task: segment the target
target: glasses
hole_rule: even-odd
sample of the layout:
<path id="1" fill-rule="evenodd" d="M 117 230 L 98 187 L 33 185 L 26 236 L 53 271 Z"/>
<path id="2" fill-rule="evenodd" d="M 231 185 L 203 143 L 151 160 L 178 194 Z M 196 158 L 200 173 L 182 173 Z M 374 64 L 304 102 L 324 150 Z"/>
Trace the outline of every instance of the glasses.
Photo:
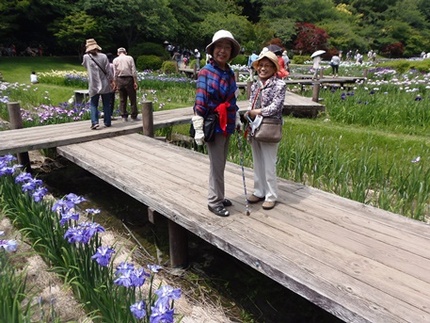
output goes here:
<path id="1" fill-rule="evenodd" d="M 216 44 L 215 47 L 217 49 L 227 51 L 231 51 L 232 49 L 231 45 Z"/>
<path id="2" fill-rule="evenodd" d="M 258 64 L 257 67 L 258 68 L 272 69 L 274 68 L 273 64 Z"/>

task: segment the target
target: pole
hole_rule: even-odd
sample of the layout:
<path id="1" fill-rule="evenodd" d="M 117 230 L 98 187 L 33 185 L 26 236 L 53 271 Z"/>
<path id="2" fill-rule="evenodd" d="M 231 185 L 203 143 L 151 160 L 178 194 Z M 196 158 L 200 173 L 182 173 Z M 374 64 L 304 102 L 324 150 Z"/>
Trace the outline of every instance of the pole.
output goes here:
<path id="1" fill-rule="evenodd" d="M 144 135 L 148 136 L 153 138 L 154 136 L 153 114 L 153 106 L 151 101 L 145 101 L 147 102 L 143 102 L 142 113 L 143 134 Z"/>
<path id="2" fill-rule="evenodd" d="M 317 102 L 318 104 L 319 100 L 319 95 L 321 84 L 320 82 L 314 82 L 313 84 L 313 88 L 312 101 Z"/>
<path id="3" fill-rule="evenodd" d="M 10 121 L 11 129 L 19 129 L 23 128 L 23 123 L 20 108 L 21 110 L 19 103 L 15 102 L 8 102 L 7 105 L 9 116 Z M 29 173 L 32 173 L 31 164 L 28 152 L 24 152 L 22 153 L 18 153 L 17 155 L 18 163 L 22 165 L 24 170 Z"/>
<path id="4" fill-rule="evenodd" d="M 240 162 L 242 173 L 242 177 L 244 190 L 245 200 L 245 213 L 248 217 L 250 214 L 249 207 L 249 203 L 247 197 L 247 191 L 245 178 L 244 161 L 243 143 L 242 139 L 241 134 L 238 130 L 237 132 L 238 139 L 238 143 L 240 154 Z"/>

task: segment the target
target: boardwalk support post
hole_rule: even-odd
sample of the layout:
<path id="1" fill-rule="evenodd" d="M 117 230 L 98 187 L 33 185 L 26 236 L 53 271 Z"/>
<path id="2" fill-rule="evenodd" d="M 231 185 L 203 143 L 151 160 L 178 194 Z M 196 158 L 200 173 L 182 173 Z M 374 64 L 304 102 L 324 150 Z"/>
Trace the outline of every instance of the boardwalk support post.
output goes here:
<path id="1" fill-rule="evenodd" d="M 239 71 L 237 70 L 235 71 L 234 72 L 236 82 L 239 82 Z"/>
<path id="2" fill-rule="evenodd" d="M 321 84 L 320 82 L 317 82 L 313 83 L 313 88 L 312 101 L 313 101 L 318 103 L 319 101 L 319 95 Z"/>
<path id="3" fill-rule="evenodd" d="M 187 230 L 182 227 L 173 221 L 168 219 L 169 241 L 170 263 L 173 268 L 186 268 L 188 265 L 188 239 Z"/>
<path id="4" fill-rule="evenodd" d="M 246 84 L 246 91 L 247 99 L 251 98 L 250 97 L 251 91 L 252 81 L 248 81 Z"/>
<path id="5" fill-rule="evenodd" d="M 153 105 L 151 101 L 145 101 L 147 102 L 143 102 L 142 113 L 143 133 L 143 135 L 148 136 L 153 138 L 154 136 L 153 114 Z"/>
<path id="6" fill-rule="evenodd" d="M 23 123 L 19 103 L 15 102 L 9 102 L 7 104 L 10 122 L 11 129 L 19 129 L 23 128 Z M 26 172 L 31 173 L 31 165 L 29 156 L 28 152 L 23 152 L 25 153 L 18 153 L 17 155 L 18 163 L 21 164 Z"/>

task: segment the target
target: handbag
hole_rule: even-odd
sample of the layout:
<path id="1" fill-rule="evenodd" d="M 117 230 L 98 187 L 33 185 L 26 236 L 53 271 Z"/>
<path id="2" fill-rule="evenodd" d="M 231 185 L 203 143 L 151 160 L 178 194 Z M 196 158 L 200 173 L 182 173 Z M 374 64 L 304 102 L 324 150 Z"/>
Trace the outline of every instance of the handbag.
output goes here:
<path id="1" fill-rule="evenodd" d="M 282 136 L 282 119 L 268 117 L 264 117 L 259 127 L 255 129 L 254 139 L 261 142 L 277 143 L 281 140 Z"/>
<path id="2" fill-rule="evenodd" d="M 269 117 L 263 117 L 263 118 L 259 126 L 252 131 L 251 136 L 256 140 L 262 142 L 273 143 L 277 143 L 281 141 L 282 135 L 282 130 L 283 120 L 279 118 Z M 261 89 L 259 88 L 257 93 L 252 104 L 252 109 L 254 109 L 258 98 L 261 93 Z"/>
<path id="3" fill-rule="evenodd" d="M 203 127 L 204 137 L 204 141 L 206 142 L 210 142 L 214 141 L 215 137 L 216 129 L 216 125 L 218 122 L 218 115 L 219 114 L 215 113 L 214 114 L 210 114 L 205 118 L 204 119 Z M 191 123 L 189 133 L 192 138 L 196 137 L 195 136 L 195 131 L 192 121 Z"/>

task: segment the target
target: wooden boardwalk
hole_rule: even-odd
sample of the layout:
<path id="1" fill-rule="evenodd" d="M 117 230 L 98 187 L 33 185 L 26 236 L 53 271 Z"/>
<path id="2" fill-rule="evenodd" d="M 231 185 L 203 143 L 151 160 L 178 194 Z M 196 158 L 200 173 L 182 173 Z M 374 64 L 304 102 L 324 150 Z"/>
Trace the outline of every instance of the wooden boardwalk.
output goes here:
<path id="1" fill-rule="evenodd" d="M 219 218 L 208 211 L 206 203 L 209 167 L 207 156 L 138 134 L 142 129 L 142 123 L 114 121 L 112 127 L 94 131 L 89 129 L 89 121 L 5 131 L 0 131 L 0 154 L 24 152 L 36 149 L 57 147 L 57 151 L 63 156 L 121 190 L 181 227 L 193 233 L 343 320 L 349 322 L 430 322 L 430 226 L 410 219 L 279 178 L 280 197 L 276 209 L 263 211 L 260 204 L 251 206 L 251 216 L 245 216 L 245 200 L 240 166 L 228 162 L 226 169 L 226 196 L 234 202 L 229 218 Z M 192 115 L 192 108 L 154 112 L 154 128 L 175 124 L 188 123 Z M 247 191 L 252 194 L 253 181 L 252 169 L 245 168 Z M 240 102 L 241 109 L 245 111 L 248 102 Z"/>
<path id="2" fill-rule="evenodd" d="M 103 128 L 103 125 L 98 131 L 90 130 L 90 121 L 82 121 L 65 124 L 58 124 L 4 131 L 0 131 L 0 155 L 21 153 L 29 151 L 55 147 L 109 137 L 127 134 L 136 133 L 142 130 L 142 121 L 134 122 L 130 121 L 125 123 L 120 120 L 114 120 L 111 128 Z M 178 109 L 158 111 L 154 112 L 154 129 L 158 129 L 174 125 L 190 123 L 193 113 L 192 107 L 187 107 Z M 314 113 L 318 111 L 324 111 L 325 107 L 322 105 L 314 102 L 309 98 L 303 97 L 288 91 L 284 105 L 284 111 L 289 111 L 292 109 L 300 109 Z M 248 101 L 238 101 L 237 103 L 242 114 L 248 107 Z"/>
<path id="3" fill-rule="evenodd" d="M 234 202 L 229 218 L 219 218 L 207 210 L 208 156 L 137 134 L 130 134 L 56 148 L 59 154 L 111 184 L 184 228 L 338 317 L 347 322 L 430 322 L 430 227 L 426 224 L 285 180 L 279 180 L 280 193 L 278 205 L 271 211 L 263 211 L 260 204 L 251 207 L 251 215 L 246 217 L 241 170 L 240 166 L 228 162 L 226 169 L 226 196 Z M 248 190 L 252 192 L 253 182 L 252 169 L 245 169 Z"/>

